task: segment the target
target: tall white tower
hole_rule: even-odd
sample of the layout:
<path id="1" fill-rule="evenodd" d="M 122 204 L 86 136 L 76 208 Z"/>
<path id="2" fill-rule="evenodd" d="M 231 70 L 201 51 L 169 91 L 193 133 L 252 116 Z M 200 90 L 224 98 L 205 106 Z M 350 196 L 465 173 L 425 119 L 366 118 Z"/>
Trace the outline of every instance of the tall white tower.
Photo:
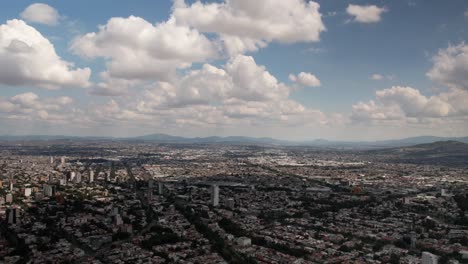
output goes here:
<path id="1" fill-rule="evenodd" d="M 95 171 L 91 170 L 89 172 L 89 183 L 92 183 L 94 180 L 94 172 Z"/>
<path id="2" fill-rule="evenodd" d="M 61 158 L 61 164 L 62 166 L 65 165 L 65 158 L 63 155 Z"/>
<path id="3" fill-rule="evenodd" d="M 219 186 L 217 185 L 212 185 L 211 190 L 211 198 L 212 206 L 216 206 L 215 207 L 219 205 Z"/>

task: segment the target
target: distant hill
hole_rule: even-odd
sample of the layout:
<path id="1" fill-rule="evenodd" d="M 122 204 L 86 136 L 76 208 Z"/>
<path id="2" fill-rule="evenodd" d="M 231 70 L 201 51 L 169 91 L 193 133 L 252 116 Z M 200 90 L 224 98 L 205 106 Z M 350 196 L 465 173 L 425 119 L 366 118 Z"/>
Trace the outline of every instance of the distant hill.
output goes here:
<path id="1" fill-rule="evenodd" d="M 0 136 L 0 141 L 48 141 L 71 140 L 81 141 L 98 140 L 124 141 L 129 142 L 173 143 L 194 144 L 210 144 L 214 143 L 223 144 L 257 144 L 272 145 L 295 146 L 307 146 L 325 148 L 356 149 L 377 149 L 408 146 L 432 143 L 440 141 L 456 141 L 468 143 L 468 137 L 463 137 L 457 138 L 451 137 L 443 138 L 445 137 L 424 136 L 393 140 L 373 141 L 332 141 L 324 139 L 319 139 L 304 141 L 280 140 L 267 137 L 258 138 L 254 137 L 236 136 L 221 137 L 217 136 L 205 137 L 185 137 L 162 134 L 152 134 L 148 135 L 133 137 L 85 137 L 57 135 L 36 135 L 14 136 L 8 135 L 4 136 Z"/>
<path id="2" fill-rule="evenodd" d="M 138 137 L 124 138 L 120 138 L 120 140 L 131 141 L 144 141 L 148 142 L 169 143 L 186 143 L 195 144 L 224 143 L 233 143 L 240 144 L 244 143 L 261 144 L 273 144 L 277 145 L 282 144 L 286 144 L 286 141 L 283 141 L 270 138 L 259 138 L 238 136 L 220 137 L 216 136 L 208 137 L 200 137 L 190 138 L 175 136 L 164 134 L 152 134 Z"/>
<path id="3" fill-rule="evenodd" d="M 409 146 L 385 149 L 374 150 L 367 152 L 373 155 L 378 155 L 390 160 L 401 162 L 420 164 L 431 164 L 449 166 L 468 166 L 468 144 L 458 141 L 448 140 L 450 141 L 439 141 L 431 143 L 421 144 Z"/>

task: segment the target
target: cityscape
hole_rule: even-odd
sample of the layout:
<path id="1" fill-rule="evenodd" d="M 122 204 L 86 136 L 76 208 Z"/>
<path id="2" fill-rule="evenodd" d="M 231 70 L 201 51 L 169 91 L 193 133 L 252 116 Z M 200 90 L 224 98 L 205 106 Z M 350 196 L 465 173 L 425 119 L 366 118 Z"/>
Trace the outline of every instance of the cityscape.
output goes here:
<path id="1" fill-rule="evenodd" d="M 0 264 L 367 264 L 468 264 L 468 0 L 97 0 L 12 0 L 0 2 Z"/>
<path id="2" fill-rule="evenodd" d="M 0 241 L 0 258 L 3 263 L 465 263 L 468 259 L 468 172 L 464 166 L 446 166 L 397 162 L 372 150 L 345 150 L 311 147 L 251 144 L 189 144 L 136 142 L 56 140 L 52 141 L 3 141 L 0 153 L 0 215 L 3 220 Z"/>

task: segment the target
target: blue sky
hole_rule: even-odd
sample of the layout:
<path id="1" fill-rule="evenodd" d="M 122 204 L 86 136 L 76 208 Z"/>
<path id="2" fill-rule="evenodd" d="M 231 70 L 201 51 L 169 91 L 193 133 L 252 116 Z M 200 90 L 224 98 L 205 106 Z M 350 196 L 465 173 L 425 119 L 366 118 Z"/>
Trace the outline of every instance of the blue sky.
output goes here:
<path id="1" fill-rule="evenodd" d="M 0 37 L 0 58 L 10 65 L 0 65 L 0 69 L 15 69 L 15 73 L 0 75 L 0 124 L 0 134 L 52 134 L 125 136 L 152 133 L 166 133 L 189 136 L 232 135 L 263 136 L 292 139 L 326 138 L 351 140 L 396 138 L 419 135 L 466 136 L 468 116 L 467 102 L 468 47 L 465 43 L 468 36 L 468 2 L 463 0 L 353 1 L 323 0 L 310 3 L 302 0 L 255 2 L 238 0 L 227 3 L 223 1 L 93 1 L 44 1 L 39 5 L 34 1 L 12 1 L 2 4 L 0 19 L 3 28 Z M 16 38 L 38 53 L 21 61 L 8 47 Z M 50 60 L 47 67 L 40 66 L 51 49 L 59 56 Z M 35 39 L 50 41 L 52 48 L 43 43 L 34 43 Z M 24 24 L 8 23 L 14 19 L 21 20 Z M 232 18 L 223 20 L 226 14 Z"/>

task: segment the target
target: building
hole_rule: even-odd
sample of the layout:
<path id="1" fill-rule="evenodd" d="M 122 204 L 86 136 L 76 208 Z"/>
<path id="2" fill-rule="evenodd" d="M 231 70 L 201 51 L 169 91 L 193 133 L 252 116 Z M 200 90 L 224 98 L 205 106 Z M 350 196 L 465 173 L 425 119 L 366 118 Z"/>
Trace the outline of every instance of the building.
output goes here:
<path id="1" fill-rule="evenodd" d="M 63 186 L 67 184 L 67 182 L 66 178 L 61 178 L 59 181 L 59 185 Z"/>
<path id="2" fill-rule="evenodd" d="M 424 264 L 437 264 L 438 262 L 438 257 L 435 255 L 429 252 L 423 252 L 422 254 L 421 263 Z"/>
<path id="3" fill-rule="evenodd" d="M 25 188 L 24 191 L 24 196 L 27 197 L 31 196 L 32 192 L 32 189 L 30 188 Z"/>
<path id="4" fill-rule="evenodd" d="M 410 204 L 411 203 L 411 199 L 408 197 L 403 197 L 402 199 L 402 203 L 405 204 Z"/>
<path id="5" fill-rule="evenodd" d="M 52 186 L 48 185 L 44 185 L 43 188 L 43 192 L 46 197 L 51 197 L 53 195 L 53 191 Z"/>
<path id="6" fill-rule="evenodd" d="M 7 193 L 9 194 L 6 194 L 5 201 L 7 203 L 12 203 L 13 201 L 13 195 L 11 193 Z"/>
<path id="7" fill-rule="evenodd" d="M 113 224 L 116 226 L 121 226 L 123 223 L 123 221 L 120 215 L 118 214 L 114 216 L 113 217 Z"/>
<path id="8" fill-rule="evenodd" d="M 226 201 L 226 207 L 231 208 L 229 209 L 233 209 L 235 206 L 235 200 L 232 198 L 228 198 Z"/>
<path id="9" fill-rule="evenodd" d="M 251 239 L 247 237 L 240 237 L 236 239 L 236 242 L 239 246 L 246 247 L 251 245 Z"/>
<path id="10" fill-rule="evenodd" d="M 54 158 L 52 155 L 50 158 L 50 164 L 53 164 L 54 162 Z"/>
<path id="11" fill-rule="evenodd" d="M 8 208 L 6 212 L 6 219 L 8 224 L 18 224 L 20 219 L 20 209 L 16 207 L 10 207 L 12 208 Z"/>
<path id="12" fill-rule="evenodd" d="M 75 181 L 74 180 L 76 176 L 76 172 L 73 171 L 69 173 L 69 179 L 67 180 L 71 181 Z"/>
<path id="13" fill-rule="evenodd" d="M 411 248 L 414 249 L 416 248 L 417 238 L 417 233 L 413 231 L 410 234 Z"/>
<path id="14" fill-rule="evenodd" d="M 464 260 L 468 260 L 468 250 L 463 250 L 459 251 L 459 253 L 460 254 L 462 259 Z"/>
<path id="15" fill-rule="evenodd" d="M 212 185 L 211 190 L 211 202 L 212 206 L 216 206 L 215 207 L 219 205 L 219 186 L 217 185 Z"/>
<path id="16" fill-rule="evenodd" d="M 36 192 L 34 195 L 36 201 L 40 201 L 43 200 L 44 196 L 44 194 L 40 192 Z"/>
<path id="17" fill-rule="evenodd" d="M 66 161 L 66 159 L 63 155 L 61 158 L 61 165 L 64 166 Z"/>
<path id="18" fill-rule="evenodd" d="M 89 173 L 89 183 L 93 183 L 94 179 L 94 171 L 90 170 Z"/>
<path id="19" fill-rule="evenodd" d="M 77 172 L 75 178 L 75 183 L 81 183 L 81 173 L 79 172 Z"/>
<path id="20" fill-rule="evenodd" d="M 164 189 L 164 184 L 162 182 L 158 182 L 158 193 L 159 195 L 163 195 Z"/>

